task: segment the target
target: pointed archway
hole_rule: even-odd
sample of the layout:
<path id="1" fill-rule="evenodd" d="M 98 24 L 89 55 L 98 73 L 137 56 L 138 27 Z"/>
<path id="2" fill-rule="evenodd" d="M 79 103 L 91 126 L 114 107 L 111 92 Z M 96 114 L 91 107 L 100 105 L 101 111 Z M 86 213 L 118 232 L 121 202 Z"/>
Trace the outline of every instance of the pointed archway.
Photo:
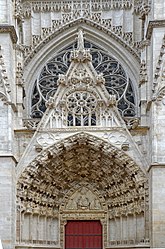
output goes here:
<path id="1" fill-rule="evenodd" d="M 113 245 L 134 244 L 140 243 L 142 239 L 147 237 L 146 227 L 148 199 L 147 178 L 143 170 L 126 154 L 120 149 L 94 135 L 90 135 L 94 125 L 96 127 L 95 132 L 100 128 L 104 131 L 106 129 L 110 129 L 113 134 L 118 130 L 123 139 L 122 131 L 127 133 L 127 137 L 124 136 L 124 140 L 130 137 L 124 122 L 117 109 L 115 96 L 108 93 L 104 85 L 105 81 L 102 74 L 98 74 L 95 70 L 91 62 L 92 58 L 89 50 L 84 47 L 83 31 L 80 29 L 78 35 L 78 48 L 72 51 L 70 58 L 72 61 L 66 74 L 59 76 L 58 82 L 59 86 L 55 94 L 47 102 L 47 109 L 42 118 L 32 139 L 33 143 L 37 139 L 41 145 L 42 152 L 31 161 L 27 167 L 19 163 L 24 170 L 20 175 L 18 182 L 19 224 L 22 224 L 18 230 L 22 230 L 19 235 L 19 240 L 27 244 L 32 243 L 33 245 L 44 244 L 44 248 L 49 244 L 56 245 L 59 247 L 64 247 L 65 239 L 65 225 L 69 220 L 84 221 L 81 225 L 86 221 L 92 220 L 101 222 L 103 229 L 104 247 Z M 60 129 L 62 133 L 63 139 L 58 142 L 54 142 L 53 136 L 48 138 L 49 142 L 44 138 L 45 131 L 51 131 Z M 28 159 L 34 158 L 32 142 L 22 158 L 24 160 L 28 150 L 31 152 Z M 69 136 L 65 134 L 68 128 L 74 135 Z M 80 132 L 85 130 L 86 125 L 88 133 Z M 127 229 L 129 223 L 129 232 L 125 232 Z M 28 163 L 25 159 L 24 163 Z"/>
<path id="2" fill-rule="evenodd" d="M 23 232 L 19 239 L 25 243 L 31 243 L 36 244 L 43 243 L 50 243 L 63 246 L 64 242 L 64 226 L 68 219 L 87 220 L 100 220 L 103 225 L 104 246 L 113 243 L 118 243 L 119 238 L 115 234 L 115 220 L 120 223 L 121 216 L 123 221 L 123 229 L 129 222 L 131 231 L 128 237 L 120 237 L 121 244 L 125 241 L 132 241 L 129 243 L 140 243 L 146 231 L 145 230 L 148 204 L 147 202 L 148 194 L 148 183 L 146 175 L 134 161 L 130 157 L 120 150 L 106 142 L 94 136 L 84 133 L 79 133 L 53 145 L 46 149 L 35 158 L 24 171 L 19 178 L 17 187 L 18 201 L 20 208 L 19 216 L 21 220 Z M 79 200 L 81 197 L 88 199 L 88 205 Z M 30 231 L 28 236 L 24 234 L 27 228 Z M 134 227 L 135 219 L 140 226 Z M 44 230 L 47 226 L 50 230 L 49 233 Z M 98 203 L 96 207 L 94 204 L 94 200 Z M 36 229 L 39 232 L 35 234 Z"/>

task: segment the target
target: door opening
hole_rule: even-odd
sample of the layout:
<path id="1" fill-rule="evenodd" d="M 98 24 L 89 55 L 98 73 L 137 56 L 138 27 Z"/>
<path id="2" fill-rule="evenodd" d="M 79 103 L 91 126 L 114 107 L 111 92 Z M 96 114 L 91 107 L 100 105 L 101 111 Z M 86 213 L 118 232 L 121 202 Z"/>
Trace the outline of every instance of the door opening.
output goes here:
<path id="1" fill-rule="evenodd" d="M 102 226 L 100 222 L 101 221 L 68 221 L 65 228 L 65 249 L 102 249 Z"/>

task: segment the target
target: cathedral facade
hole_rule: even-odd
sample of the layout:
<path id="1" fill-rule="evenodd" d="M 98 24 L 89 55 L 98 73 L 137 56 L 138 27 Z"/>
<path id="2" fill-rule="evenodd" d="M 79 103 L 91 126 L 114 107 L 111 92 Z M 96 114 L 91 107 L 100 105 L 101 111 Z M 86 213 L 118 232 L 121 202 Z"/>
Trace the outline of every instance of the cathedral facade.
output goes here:
<path id="1" fill-rule="evenodd" d="M 4 249 L 81 249 L 148 248 L 165 248 L 165 90 L 165 0 L 52 0 L 0 0 L 0 125 L 1 129 L 0 140 L 0 239 Z"/>

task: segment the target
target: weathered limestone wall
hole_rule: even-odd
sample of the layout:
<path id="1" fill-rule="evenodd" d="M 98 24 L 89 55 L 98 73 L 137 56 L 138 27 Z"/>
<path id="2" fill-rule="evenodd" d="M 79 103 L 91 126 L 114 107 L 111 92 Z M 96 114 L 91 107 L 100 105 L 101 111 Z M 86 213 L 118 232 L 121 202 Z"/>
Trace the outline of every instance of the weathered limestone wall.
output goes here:
<path id="1" fill-rule="evenodd" d="M 14 26 L 13 17 L 13 8 L 14 2 L 9 0 L 0 0 L 0 61 L 1 59 L 0 68 L 0 130 L 1 128 L 0 137 L 0 238 L 2 241 L 2 245 L 4 249 L 12 249 L 15 243 L 16 218 L 15 214 L 16 194 L 15 168 L 16 162 L 14 158 L 14 154 L 13 150 L 14 146 L 14 135 L 13 130 L 15 125 L 14 122 L 15 118 L 14 117 L 15 115 L 12 107 L 13 107 L 16 101 L 15 80 L 15 54 L 13 40 L 14 29 L 10 26 Z"/>
<path id="2" fill-rule="evenodd" d="M 0 24 L 11 24 L 13 20 L 13 12 L 12 14 L 13 2 L 10 0 L 0 0 L 0 7 L 1 5 L 0 14 Z"/>
<path id="3" fill-rule="evenodd" d="M 6 249 L 12 249 L 15 242 L 15 224 L 16 226 L 15 217 L 16 219 L 15 212 L 15 162 L 11 156 L 0 156 L 0 237 L 2 241 L 3 248 Z"/>
<path id="4" fill-rule="evenodd" d="M 156 102 L 153 106 L 153 111 L 152 142 L 152 165 L 149 172 L 150 176 L 150 205 L 151 215 L 150 219 L 151 225 L 151 244 L 153 248 L 165 248 L 165 213 L 164 209 L 165 201 L 165 155 L 165 142 L 164 144 L 165 138 L 165 107 L 163 103 L 163 98 L 160 102 Z"/>
<path id="5" fill-rule="evenodd" d="M 0 237 L 2 240 L 3 248 L 8 249 L 12 248 L 15 241 L 15 227 L 16 223 L 15 216 L 15 194 L 16 194 L 15 190 L 16 186 L 15 179 L 15 165 L 16 163 L 13 156 L 13 113 L 12 109 L 10 105 L 3 103 L 0 99 L 0 124 L 1 128 L 0 139 Z"/>
<path id="6" fill-rule="evenodd" d="M 165 112 L 164 97 L 159 95 L 161 88 L 164 87 L 164 81 L 162 77 L 161 79 L 163 60 L 163 53 L 165 52 L 163 42 L 163 38 L 165 34 L 165 4 L 164 0 L 152 1 L 152 13 L 153 29 L 151 39 L 150 52 L 150 56 L 151 60 L 148 63 L 148 68 L 150 68 L 150 84 L 153 90 L 155 99 L 152 105 L 150 123 L 151 121 L 151 139 L 152 143 L 151 158 L 151 166 L 149 170 L 150 180 L 150 224 L 151 232 L 150 230 L 151 244 L 152 248 L 165 248 L 165 213 L 164 209 L 165 203 L 165 142 Z"/>
<path id="7" fill-rule="evenodd" d="M 150 200 L 151 210 L 151 247 L 154 248 L 165 248 L 165 208 L 164 210 L 165 202 L 165 165 L 162 165 L 154 164 L 150 170 L 151 188 L 151 194 L 152 196 Z"/>
<path id="8" fill-rule="evenodd" d="M 153 18 L 158 20 L 165 19 L 165 1 L 163 0 L 154 0 L 153 3 Z"/>

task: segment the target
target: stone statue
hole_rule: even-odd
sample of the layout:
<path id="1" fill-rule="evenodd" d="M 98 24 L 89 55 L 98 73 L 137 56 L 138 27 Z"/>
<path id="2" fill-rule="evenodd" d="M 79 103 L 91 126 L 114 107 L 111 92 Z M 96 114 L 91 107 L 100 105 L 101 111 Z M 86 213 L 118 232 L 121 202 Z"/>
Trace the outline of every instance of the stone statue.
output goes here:
<path id="1" fill-rule="evenodd" d="M 83 31 L 80 29 L 78 32 L 78 49 L 81 51 L 85 50 L 84 49 L 84 42 Z"/>

